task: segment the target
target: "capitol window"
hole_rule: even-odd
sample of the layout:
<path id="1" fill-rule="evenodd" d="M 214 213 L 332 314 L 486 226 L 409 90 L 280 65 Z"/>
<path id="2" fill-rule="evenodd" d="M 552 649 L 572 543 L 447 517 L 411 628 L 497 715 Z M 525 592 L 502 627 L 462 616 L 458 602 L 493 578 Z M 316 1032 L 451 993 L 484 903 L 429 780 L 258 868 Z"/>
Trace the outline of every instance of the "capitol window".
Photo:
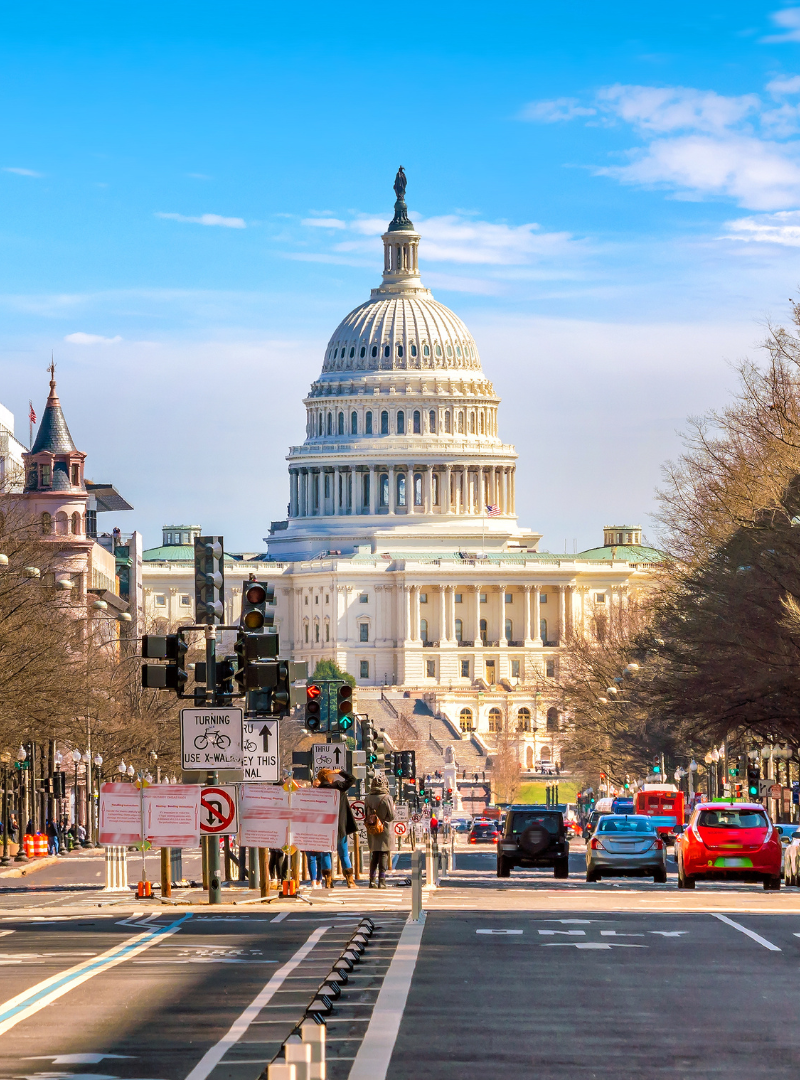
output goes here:
<path id="1" fill-rule="evenodd" d="M 483 645 L 486 645 L 487 639 L 487 620 L 481 618 L 479 625 L 479 631 L 481 640 Z"/>
<path id="2" fill-rule="evenodd" d="M 180 597 L 180 605 L 183 607 L 191 607 L 191 597 L 187 594 L 182 594 Z"/>
<path id="3" fill-rule="evenodd" d="M 520 659 L 513 659 L 511 662 L 511 674 L 512 678 L 520 678 Z"/>
<path id="4" fill-rule="evenodd" d="M 373 432 L 373 417 L 371 411 L 367 411 L 365 415 L 365 433 L 371 435 Z"/>
<path id="5" fill-rule="evenodd" d="M 421 434 L 421 414 L 418 410 L 413 412 L 413 434 Z"/>
<path id="6" fill-rule="evenodd" d="M 406 480 L 405 475 L 402 473 L 397 476 L 397 506 L 406 506 Z"/>
<path id="7" fill-rule="evenodd" d="M 315 642 L 319 644 L 320 638 L 320 632 L 319 621 L 315 621 Z"/>
<path id="8" fill-rule="evenodd" d="M 547 642 L 548 638 L 547 633 L 547 619 L 540 619 L 540 637 L 543 642 Z"/>
<path id="9" fill-rule="evenodd" d="M 542 593 L 541 595 L 540 593 L 540 604 L 546 604 L 547 602 L 547 594 Z"/>
<path id="10" fill-rule="evenodd" d="M 405 418 L 404 413 L 401 411 L 397 413 L 396 428 L 397 434 L 405 434 Z"/>
<path id="11" fill-rule="evenodd" d="M 462 354 L 461 349 L 459 345 L 456 345 L 456 354 L 458 358 L 462 358 Z"/>
<path id="12" fill-rule="evenodd" d="M 154 597 L 155 606 L 162 607 L 166 607 L 166 598 L 164 594 L 159 594 Z"/>
<path id="13" fill-rule="evenodd" d="M 480 414 L 480 434 L 485 434 L 485 421 L 484 414 L 482 411 Z"/>
<path id="14" fill-rule="evenodd" d="M 320 412 L 318 419 L 318 434 L 321 438 L 324 432 L 324 425 L 323 416 Z"/>
<path id="15" fill-rule="evenodd" d="M 423 346 L 423 356 L 425 357 L 429 357 L 430 353 L 429 345 L 425 344 Z"/>
<path id="16" fill-rule="evenodd" d="M 436 433 L 436 414 L 435 410 L 430 410 L 429 415 L 429 429 L 431 433 Z"/>
<path id="17" fill-rule="evenodd" d="M 414 506 L 420 506 L 423 504 L 423 482 L 421 474 L 414 474 Z"/>
<path id="18" fill-rule="evenodd" d="M 344 413 L 339 411 L 338 418 L 338 434 L 343 436 L 344 432 Z"/>
<path id="19" fill-rule="evenodd" d="M 416 344 L 412 343 L 410 346 L 410 352 L 412 357 L 416 357 L 417 355 L 417 348 Z"/>
<path id="20" fill-rule="evenodd" d="M 518 720 L 517 729 L 520 732 L 530 732 L 531 728 L 531 711 L 526 707 L 518 709 L 517 720 Z"/>
<path id="21" fill-rule="evenodd" d="M 331 474 L 327 472 L 324 475 L 324 496 L 326 499 L 330 497 L 330 482 Z"/>
<path id="22" fill-rule="evenodd" d="M 388 411 L 383 410 L 381 414 L 381 434 L 389 434 L 389 416 Z"/>
<path id="23" fill-rule="evenodd" d="M 378 353 L 378 348 L 376 344 L 372 349 L 371 353 L 372 357 L 377 357 Z"/>
<path id="24" fill-rule="evenodd" d="M 479 596 L 479 603 L 484 604 L 488 602 L 487 597 L 487 593 L 480 593 Z"/>
<path id="25" fill-rule="evenodd" d="M 451 418 L 450 411 L 446 409 L 445 414 L 445 433 L 451 433 Z"/>
<path id="26" fill-rule="evenodd" d="M 365 679 L 369 678 L 369 660 L 360 660 L 360 678 Z"/>
<path id="27" fill-rule="evenodd" d="M 369 642 L 369 624 L 365 622 L 359 623 L 359 638 L 360 642 Z"/>
<path id="28" fill-rule="evenodd" d="M 368 473 L 363 476 L 363 506 L 368 508 L 370 504 L 370 478 Z"/>
<path id="29" fill-rule="evenodd" d="M 447 356 L 448 358 L 452 358 L 453 354 L 451 345 L 447 344 L 446 348 Z"/>
<path id="30" fill-rule="evenodd" d="M 547 732 L 557 732 L 559 729 L 559 717 L 558 710 L 555 706 L 547 710 L 546 727 Z"/>
<path id="31" fill-rule="evenodd" d="M 363 604 L 368 603 L 369 598 L 367 593 L 361 593 L 359 596 L 359 602 Z"/>
<path id="32" fill-rule="evenodd" d="M 473 730 L 472 717 L 472 711 L 468 708 L 464 708 L 460 710 L 459 719 L 460 728 L 462 732 L 469 732 Z M 466 661 L 467 667 L 468 670 L 469 661 Z M 464 662 L 462 660 L 462 667 Z"/>
<path id="33" fill-rule="evenodd" d="M 307 645 L 309 642 L 309 626 L 307 620 L 304 624 L 304 641 Z"/>
<path id="34" fill-rule="evenodd" d="M 327 434 L 330 436 L 333 432 L 333 417 L 331 412 L 328 412 L 327 417 Z"/>
<path id="35" fill-rule="evenodd" d="M 507 642 L 510 642 L 513 638 L 513 624 L 511 619 L 505 619 L 505 637 Z"/>
<path id="36" fill-rule="evenodd" d="M 441 357 L 442 353 L 441 346 L 437 343 L 435 347 L 435 354 L 437 357 Z"/>
<path id="37" fill-rule="evenodd" d="M 464 432 L 464 414 L 463 410 L 459 410 L 458 415 L 458 433 L 463 434 Z"/>
<path id="38" fill-rule="evenodd" d="M 436 677 L 436 665 L 435 660 L 426 660 L 426 677 L 433 679 Z"/>
<path id="39" fill-rule="evenodd" d="M 600 604 L 604 604 L 606 601 L 606 593 L 595 593 L 595 603 Z"/>
<path id="40" fill-rule="evenodd" d="M 428 596 L 426 592 L 420 592 L 419 596 L 419 600 L 420 604 L 428 602 Z"/>
<path id="41" fill-rule="evenodd" d="M 360 350 L 360 357 L 364 359 L 366 352 L 366 347 L 362 346 Z"/>
<path id="42" fill-rule="evenodd" d="M 350 358 L 353 358 L 355 354 L 355 348 L 353 347 L 351 347 L 350 352 Z"/>
<path id="43" fill-rule="evenodd" d="M 351 434 L 357 434 L 357 423 L 358 419 L 357 414 L 354 410 L 351 414 Z"/>
<path id="44" fill-rule="evenodd" d="M 432 500 L 434 505 L 438 506 L 440 501 L 439 496 L 439 475 L 435 471 L 432 475 Z"/>
<path id="45" fill-rule="evenodd" d="M 489 710 L 488 723 L 490 733 L 500 733 L 502 730 L 502 714 L 500 708 L 494 707 Z"/>
<path id="46" fill-rule="evenodd" d="M 380 474 L 380 507 L 388 507 L 389 497 L 389 479 L 388 474 Z"/>
<path id="47" fill-rule="evenodd" d="M 555 678 L 555 660 L 547 660 L 545 667 L 546 667 L 545 674 L 547 678 Z"/>
<path id="48" fill-rule="evenodd" d="M 461 643 L 463 639 L 463 623 L 461 619 L 455 619 L 455 637 L 457 642 Z"/>
<path id="49" fill-rule="evenodd" d="M 469 679 L 470 675 L 470 663 L 469 659 L 461 659 L 461 677 Z"/>
<path id="50" fill-rule="evenodd" d="M 391 347 L 387 343 L 384 347 L 384 357 L 390 357 L 391 351 Z"/>
<path id="51" fill-rule="evenodd" d="M 397 346 L 397 354 L 399 358 L 402 358 L 404 354 L 403 346 L 399 343 Z"/>
<path id="52" fill-rule="evenodd" d="M 513 594 L 511 593 L 505 593 L 505 604 L 509 604 L 513 602 Z"/>
<path id="53" fill-rule="evenodd" d="M 428 624 L 426 619 L 420 619 L 420 639 L 423 643 L 428 641 Z"/>
<path id="54" fill-rule="evenodd" d="M 330 625 L 328 620 L 326 618 L 325 625 L 325 641 L 328 642 L 330 641 Z"/>

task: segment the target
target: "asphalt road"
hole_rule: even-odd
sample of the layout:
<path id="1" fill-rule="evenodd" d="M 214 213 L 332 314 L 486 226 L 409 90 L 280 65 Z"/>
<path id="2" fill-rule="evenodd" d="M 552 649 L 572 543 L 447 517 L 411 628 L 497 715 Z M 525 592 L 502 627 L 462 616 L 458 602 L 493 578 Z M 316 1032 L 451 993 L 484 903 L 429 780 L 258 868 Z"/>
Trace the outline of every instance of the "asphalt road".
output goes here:
<path id="1" fill-rule="evenodd" d="M 379 929 L 328 1022 L 330 1080 L 395 1080 L 454 1080 L 468 1074 L 522 1078 L 605 1077 L 750 1079 L 794 1077 L 800 1064 L 800 1025 L 796 1021 L 795 990 L 800 962 L 800 889 L 769 893 L 755 885 L 701 883 L 693 892 L 677 891 L 673 864 L 668 885 L 656 886 L 648 879 L 583 881 L 583 854 L 573 853 L 570 878 L 556 881 L 548 871 L 514 871 L 510 879 L 496 879 L 494 850 L 459 850 L 455 871 L 435 890 L 425 888 L 425 927 L 407 922 L 411 891 L 405 887 L 311 892 L 314 907 L 281 898 L 268 906 L 240 903 L 256 897 L 237 887 L 226 892 L 224 906 L 208 908 L 200 891 L 187 892 L 176 908 L 101 894 L 96 876 L 103 860 L 86 855 L 48 867 L 24 879 L 0 879 L 0 1079 L 45 1080 L 256 1080 L 293 1027 L 363 913 L 372 913 Z M 408 856 L 402 856 L 393 880 L 402 882 Z M 236 1040 L 220 1043 L 238 1022 Z"/>

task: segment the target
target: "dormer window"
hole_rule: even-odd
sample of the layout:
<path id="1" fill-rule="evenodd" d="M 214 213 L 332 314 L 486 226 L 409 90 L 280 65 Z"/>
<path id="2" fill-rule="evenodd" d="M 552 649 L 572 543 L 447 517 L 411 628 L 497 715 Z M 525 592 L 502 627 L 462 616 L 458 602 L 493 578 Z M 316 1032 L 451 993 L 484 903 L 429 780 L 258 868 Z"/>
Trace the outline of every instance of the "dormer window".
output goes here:
<path id="1" fill-rule="evenodd" d="M 77 464 L 72 464 L 71 469 L 71 482 L 72 486 L 78 486 L 80 483 L 80 466 Z"/>
<path id="2" fill-rule="evenodd" d="M 40 483 L 41 487 L 50 487 L 52 483 L 52 466 L 43 464 L 40 467 Z"/>
<path id="3" fill-rule="evenodd" d="M 417 348 L 416 344 L 412 343 L 410 346 L 410 352 L 412 357 L 416 357 L 417 355 Z"/>

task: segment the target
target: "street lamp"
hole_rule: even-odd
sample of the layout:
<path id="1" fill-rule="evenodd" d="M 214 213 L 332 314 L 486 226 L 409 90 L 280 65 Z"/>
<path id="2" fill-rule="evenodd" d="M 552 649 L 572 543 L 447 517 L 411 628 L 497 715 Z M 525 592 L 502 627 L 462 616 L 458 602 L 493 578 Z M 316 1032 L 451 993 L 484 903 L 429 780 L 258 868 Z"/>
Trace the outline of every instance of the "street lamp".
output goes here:
<path id="1" fill-rule="evenodd" d="M 19 841 L 17 854 L 14 860 L 16 862 L 28 862 L 24 846 L 24 831 L 27 820 L 26 813 L 26 782 L 27 770 L 20 768 L 19 773 L 18 808 L 18 833 Z M 16 755 L 16 760 L 20 765 L 27 760 L 27 751 L 24 746 L 20 746 Z"/>
<path id="2" fill-rule="evenodd" d="M 135 770 L 133 766 L 129 764 L 126 771 L 128 776 L 131 778 L 135 775 Z"/>
<path id="3" fill-rule="evenodd" d="M 2 858 L 0 858 L 0 865 L 6 866 L 10 864 L 11 860 L 8 849 L 10 829 L 9 795 L 8 782 L 8 771 L 11 760 L 11 753 L 5 752 L 0 755 L 0 762 L 3 768 L 3 794 L 2 817 L 3 839 Z"/>

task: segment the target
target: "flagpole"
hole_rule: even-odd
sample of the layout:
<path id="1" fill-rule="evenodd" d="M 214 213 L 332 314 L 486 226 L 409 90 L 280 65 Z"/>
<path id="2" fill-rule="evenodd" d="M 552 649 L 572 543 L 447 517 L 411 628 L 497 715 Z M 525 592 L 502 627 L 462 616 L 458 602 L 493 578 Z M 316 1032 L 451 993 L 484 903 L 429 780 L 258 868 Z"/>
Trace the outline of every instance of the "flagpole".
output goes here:
<path id="1" fill-rule="evenodd" d="M 485 535 L 486 513 L 485 502 L 483 506 L 482 519 L 482 554 L 485 554 Z"/>

